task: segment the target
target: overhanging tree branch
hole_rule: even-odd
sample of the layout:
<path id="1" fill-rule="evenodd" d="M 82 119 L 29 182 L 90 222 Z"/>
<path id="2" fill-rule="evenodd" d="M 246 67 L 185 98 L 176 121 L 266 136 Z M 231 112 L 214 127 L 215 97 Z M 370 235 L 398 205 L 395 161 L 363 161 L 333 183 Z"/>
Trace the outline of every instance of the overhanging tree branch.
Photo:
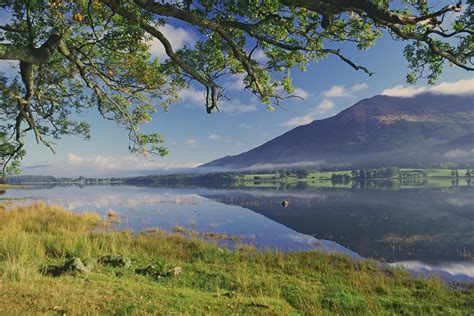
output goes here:
<path id="1" fill-rule="evenodd" d="M 117 1 L 111 0 L 106 0 L 104 1 L 112 10 L 112 11 L 131 21 L 139 24 L 143 29 L 161 42 L 165 49 L 166 55 L 184 71 L 194 79 L 211 90 L 211 96 L 210 101 L 205 104 L 209 104 L 206 109 L 209 114 L 212 110 L 217 107 L 217 90 L 222 88 L 214 82 L 208 80 L 176 55 L 169 40 L 164 35 L 164 34 L 154 27 L 150 25 L 139 16 L 123 8 Z"/>
<path id="2" fill-rule="evenodd" d="M 71 113 L 80 111 L 92 105 L 96 106 L 104 118 L 112 120 L 127 128 L 133 147 L 141 148 L 146 153 L 145 146 L 153 146 L 162 141 L 161 137 L 139 134 L 139 124 L 151 121 L 158 103 L 166 108 L 178 95 L 178 91 L 194 80 L 205 87 L 205 105 L 208 113 L 217 108 L 219 100 L 225 97 L 221 83 L 225 75 L 243 75 L 244 89 L 248 89 L 270 108 L 294 93 L 290 72 L 295 68 L 305 70 L 309 63 L 333 55 L 354 69 L 373 75 L 369 69 L 356 63 L 337 46 L 345 42 L 355 44 L 360 51 L 370 48 L 386 29 L 396 40 L 405 41 L 408 45 L 404 52 L 411 70 L 406 79 L 411 82 L 428 74 L 428 82 L 432 83 L 441 72 L 445 61 L 469 71 L 474 70 L 472 1 L 466 1 L 467 9 L 461 11 L 461 3 L 446 5 L 436 10 L 431 8 L 423 1 L 403 1 L 397 4 L 397 11 L 389 6 L 395 1 L 351 0 L 289 0 L 232 2 L 220 1 L 92 0 L 88 1 L 4 1 L 0 6 L 13 14 L 7 25 L 1 25 L 0 60 L 14 60 L 20 63 L 20 77 L 8 78 L 0 72 L 0 90 L 3 103 L 0 103 L 0 140 L 9 129 L 7 142 L 22 152 L 24 134 L 32 130 L 38 141 L 48 145 L 46 138 L 69 134 L 86 135 L 87 126 L 70 120 Z M 173 42 L 159 26 L 169 23 L 168 19 L 185 22 L 201 36 L 193 47 L 173 47 Z M 150 60 L 149 41 L 150 36 L 162 44 L 169 59 L 163 62 Z M 446 14 L 460 11 L 450 29 L 446 26 Z"/>
<path id="3" fill-rule="evenodd" d="M 42 46 L 38 48 L 26 46 L 20 46 L 12 44 L 8 44 L 0 43 L 0 60 L 13 60 L 36 64 L 45 62 L 49 59 L 59 45 L 61 40 L 60 36 L 56 34 L 52 34 Z"/>

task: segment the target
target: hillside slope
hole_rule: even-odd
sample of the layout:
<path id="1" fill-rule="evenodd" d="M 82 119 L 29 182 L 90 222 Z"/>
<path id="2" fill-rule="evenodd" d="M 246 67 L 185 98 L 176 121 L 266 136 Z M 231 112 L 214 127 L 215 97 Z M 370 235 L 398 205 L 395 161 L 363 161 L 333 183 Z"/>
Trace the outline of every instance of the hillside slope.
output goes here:
<path id="1" fill-rule="evenodd" d="M 254 167 L 265 164 L 288 164 L 306 162 L 329 165 L 342 164 L 361 167 L 366 165 L 371 167 L 394 164 L 402 166 L 431 166 L 447 163 L 463 164 L 463 161 L 444 154 L 455 149 L 458 141 L 463 150 L 474 148 L 474 143 L 471 142 L 474 131 L 474 96 L 458 96 L 436 95 L 427 93 L 410 98 L 393 97 L 380 95 L 362 100 L 331 118 L 316 120 L 307 125 L 297 127 L 278 137 L 258 147 L 238 155 L 225 157 L 207 163 L 202 167 L 243 168 Z"/>

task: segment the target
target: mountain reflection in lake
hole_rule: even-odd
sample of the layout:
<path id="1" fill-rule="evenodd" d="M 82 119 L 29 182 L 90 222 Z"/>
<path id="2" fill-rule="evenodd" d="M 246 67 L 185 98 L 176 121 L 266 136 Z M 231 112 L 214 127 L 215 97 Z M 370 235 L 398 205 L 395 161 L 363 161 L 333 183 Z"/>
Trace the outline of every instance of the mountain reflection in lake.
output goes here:
<path id="1" fill-rule="evenodd" d="M 356 257 L 372 258 L 408 267 L 421 273 L 436 271 L 446 278 L 474 282 L 474 187 L 421 188 L 388 190 L 368 188 L 296 188 L 289 190 L 279 189 L 242 189 L 168 188 L 121 186 L 58 186 L 54 187 L 33 187 L 29 189 L 9 189 L 3 197 L 40 199 L 52 204 L 62 205 L 73 211 L 96 211 L 104 215 L 112 208 L 122 217 L 121 227 L 137 230 L 152 227 L 171 229 L 176 225 L 206 232 L 225 233 L 240 236 L 261 248 L 276 248 L 284 250 L 298 250 L 317 249 L 325 251 L 340 252 Z M 282 200 L 289 200 L 288 207 L 281 207 Z"/>

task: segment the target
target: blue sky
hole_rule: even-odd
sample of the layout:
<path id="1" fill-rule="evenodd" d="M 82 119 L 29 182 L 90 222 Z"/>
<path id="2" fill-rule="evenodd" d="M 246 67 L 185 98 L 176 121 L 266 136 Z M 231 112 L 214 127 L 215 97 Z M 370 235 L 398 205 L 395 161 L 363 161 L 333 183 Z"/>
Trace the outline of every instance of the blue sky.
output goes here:
<path id="1" fill-rule="evenodd" d="M 164 135 L 170 152 L 167 157 L 148 159 L 131 155 L 128 151 L 128 142 L 127 133 L 112 123 L 101 119 L 94 109 L 85 114 L 86 120 L 92 124 L 92 139 L 88 141 L 75 137 L 65 137 L 57 142 L 55 148 L 57 153 L 53 154 L 42 145 L 37 145 L 30 136 L 27 140 L 28 155 L 23 162 L 24 174 L 49 174 L 59 176 L 69 175 L 102 176 L 153 173 L 191 167 L 223 156 L 241 153 L 261 144 L 291 129 L 297 125 L 331 116 L 352 105 L 359 100 L 405 84 L 405 76 L 407 72 L 407 63 L 402 55 L 404 43 L 393 41 L 389 36 L 385 36 L 368 51 L 360 51 L 348 45 L 343 45 L 343 52 L 359 64 L 366 66 L 375 73 L 371 78 L 361 71 L 357 72 L 334 57 L 310 65 L 307 72 L 293 71 L 294 85 L 304 100 L 292 99 L 283 104 L 285 108 L 270 112 L 249 93 L 241 91 L 239 77 L 229 78 L 226 83 L 231 99 L 221 104 L 222 112 L 210 115 L 206 113 L 200 98 L 199 86 L 194 86 L 187 90 L 181 91 L 182 100 L 170 107 L 169 112 L 159 111 L 151 122 L 144 127 L 145 132 L 158 132 Z M 174 46 L 191 45 L 196 41 L 196 35 L 182 26 L 168 26 L 165 32 L 172 39 Z M 452 82 L 472 78 L 472 74 L 454 67 L 447 67 L 439 82 Z M 152 53 L 159 58 L 163 58 L 163 50 L 157 42 L 152 44 Z M 9 72 L 9 62 L 0 62 L 0 70 Z M 422 87 L 427 82 L 420 82 L 417 87 Z"/>

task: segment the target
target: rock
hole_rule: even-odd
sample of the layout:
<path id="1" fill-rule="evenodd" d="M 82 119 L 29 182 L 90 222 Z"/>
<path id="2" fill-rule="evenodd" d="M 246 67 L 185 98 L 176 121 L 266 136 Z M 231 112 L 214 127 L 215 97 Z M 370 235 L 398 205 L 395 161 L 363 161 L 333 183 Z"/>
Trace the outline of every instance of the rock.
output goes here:
<path id="1" fill-rule="evenodd" d="M 95 258 L 88 258 L 83 261 L 83 262 L 86 268 L 90 271 L 94 270 L 96 267 L 98 260 Z"/>
<path id="2" fill-rule="evenodd" d="M 144 268 L 140 268 L 135 270 L 136 273 L 139 274 L 150 277 L 157 280 L 161 278 L 162 278 L 162 273 L 160 268 L 154 265 L 150 264 Z"/>
<path id="3" fill-rule="evenodd" d="M 180 267 L 177 267 L 173 268 L 167 271 L 166 276 L 170 276 L 171 277 L 176 276 L 182 273 L 182 268 Z"/>
<path id="4" fill-rule="evenodd" d="M 170 269 L 165 272 L 164 272 L 162 268 L 155 265 L 150 264 L 144 268 L 140 268 L 135 270 L 136 273 L 139 274 L 151 277 L 155 279 L 159 279 L 165 277 L 173 277 L 178 275 L 182 273 L 182 269 L 181 267 L 177 267 Z"/>
<path id="5" fill-rule="evenodd" d="M 84 274 L 89 273 L 89 269 L 84 265 L 80 258 L 74 257 L 76 258 L 72 258 L 65 262 L 65 263 L 62 269 L 63 270 L 63 274 L 69 272 L 80 274 Z"/>
<path id="6" fill-rule="evenodd" d="M 145 275 L 153 275 L 157 273 L 156 268 L 155 266 L 150 264 L 144 268 L 138 268 L 134 271 L 138 274 Z"/>
<path id="7" fill-rule="evenodd" d="M 289 203 L 288 201 L 284 200 L 283 200 L 281 204 L 283 207 L 288 207 Z"/>
<path id="8" fill-rule="evenodd" d="M 81 260 L 80 258 L 75 257 L 68 260 L 62 265 L 56 266 L 57 265 L 52 265 L 45 267 L 40 270 L 44 275 L 47 275 L 57 277 L 67 274 L 77 275 L 82 274 L 86 274 L 90 272 L 90 269 L 87 268 Z"/>
<path id="9" fill-rule="evenodd" d="M 109 255 L 101 257 L 97 262 L 103 265 L 106 265 L 114 267 L 119 267 L 130 268 L 131 264 L 131 259 L 124 257 L 120 255 Z"/>

